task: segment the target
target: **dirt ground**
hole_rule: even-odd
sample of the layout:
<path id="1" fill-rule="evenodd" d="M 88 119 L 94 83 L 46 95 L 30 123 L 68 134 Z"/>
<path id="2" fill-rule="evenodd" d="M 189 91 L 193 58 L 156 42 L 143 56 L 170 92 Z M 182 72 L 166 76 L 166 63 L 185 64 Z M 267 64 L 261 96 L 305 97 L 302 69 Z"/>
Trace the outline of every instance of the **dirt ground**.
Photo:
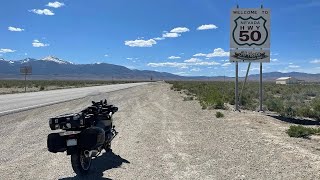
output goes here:
<path id="1" fill-rule="evenodd" d="M 235 112 L 231 110 L 223 111 L 225 118 L 215 118 L 216 110 L 202 110 L 197 101 L 183 101 L 183 95 L 170 89 L 170 85 L 163 83 L 153 83 L 151 84 L 108 93 L 22 112 L 0 117 L 1 121 L 0 128 L 0 179 L 79 179 L 73 172 L 70 163 L 70 157 L 63 153 L 54 154 L 47 151 L 46 146 L 46 135 L 51 132 L 48 125 L 48 118 L 60 114 L 79 111 L 92 101 L 107 98 L 109 102 L 119 107 L 119 111 L 114 116 L 115 125 L 120 134 L 114 139 L 112 146 L 113 152 L 103 154 L 94 160 L 92 166 L 92 173 L 86 179 L 187 179 L 278 179 L 320 179 L 320 153 L 319 138 L 314 137 L 309 140 L 305 139 L 291 138 L 284 132 L 291 124 L 280 119 L 256 112 Z"/>

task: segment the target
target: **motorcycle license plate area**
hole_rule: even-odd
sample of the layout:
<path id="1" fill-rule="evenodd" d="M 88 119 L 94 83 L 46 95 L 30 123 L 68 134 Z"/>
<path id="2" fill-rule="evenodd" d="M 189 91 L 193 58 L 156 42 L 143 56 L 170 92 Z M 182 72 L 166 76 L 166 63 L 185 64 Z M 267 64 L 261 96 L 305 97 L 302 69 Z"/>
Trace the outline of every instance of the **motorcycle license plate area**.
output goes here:
<path id="1" fill-rule="evenodd" d="M 68 139 L 67 142 L 67 146 L 76 146 L 77 144 L 77 139 Z"/>

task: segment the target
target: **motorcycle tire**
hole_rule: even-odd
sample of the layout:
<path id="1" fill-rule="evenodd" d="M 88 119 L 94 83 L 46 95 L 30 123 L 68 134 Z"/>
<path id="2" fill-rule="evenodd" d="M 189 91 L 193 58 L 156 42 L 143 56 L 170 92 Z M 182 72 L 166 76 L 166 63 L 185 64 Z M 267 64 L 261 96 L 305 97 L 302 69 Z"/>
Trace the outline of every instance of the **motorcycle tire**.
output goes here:
<path id="1" fill-rule="evenodd" d="M 74 171 L 77 175 L 82 176 L 88 174 L 89 171 L 91 166 L 92 158 L 90 157 L 85 157 L 84 152 L 83 150 L 79 150 L 78 152 L 71 155 L 71 161 L 72 167 Z"/>

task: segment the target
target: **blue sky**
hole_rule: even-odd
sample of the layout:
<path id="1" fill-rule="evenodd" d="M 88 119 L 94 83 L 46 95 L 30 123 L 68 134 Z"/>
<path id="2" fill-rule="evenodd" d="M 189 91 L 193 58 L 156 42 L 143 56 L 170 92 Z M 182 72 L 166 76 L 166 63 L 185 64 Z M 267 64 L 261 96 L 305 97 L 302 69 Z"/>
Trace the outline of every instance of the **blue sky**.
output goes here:
<path id="1" fill-rule="evenodd" d="M 2 58 L 10 60 L 20 60 L 28 57 L 41 58 L 51 55 L 76 63 L 88 63 L 103 62 L 121 65 L 135 69 L 142 69 L 162 71 L 183 75 L 199 75 L 214 76 L 221 75 L 234 76 L 234 66 L 228 62 L 230 17 L 230 11 L 238 2 L 240 7 L 247 8 L 259 7 L 262 1 L 265 8 L 271 8 L 271 42 L 272 62 L 264 64 L 264 72 L 278 71 L 283 72 L 289 72 L 293 71 L 315 73 L 320 73 L 320 0 L 312 0 L 254 1 L 228 0 L 135 0 L 94 0 L 90 1 L 78 0 L 61 0 L 57 1 L 43 0 L 8 0 L 1 3 L 2 7 L 0 13 L 0 53 Z M 244 75 L 247 63 L 240 63 L 240 74 Z M 258 73 L 258 64 L 254 64 L 251 69 L 252 74 Z M 200 53 L 207 56 L 193 56 Z"/>

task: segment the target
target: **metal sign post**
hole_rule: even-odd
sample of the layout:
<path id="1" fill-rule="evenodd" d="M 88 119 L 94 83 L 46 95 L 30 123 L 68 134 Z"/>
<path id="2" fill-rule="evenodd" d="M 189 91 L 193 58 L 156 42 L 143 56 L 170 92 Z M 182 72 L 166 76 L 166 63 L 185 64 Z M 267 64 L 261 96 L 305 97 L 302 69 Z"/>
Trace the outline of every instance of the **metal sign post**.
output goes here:
<path id="1" fill-rule="evenodd" d="M 239 101 L 241 104 L 242 94 L 243 96 L 243 91 L 245 87 L 245 86 L 248 76 L 249 71 L 251 66 L 251 62 L 249 62 L 246 74 L 245 80 L 244 80 L 240 94 Z"/>
<path id="2" fill-rule="evenodd" d="M 235 76 L 236 80 L 235 78 L 235 110 L 238 111 L 239 111 L 239 105 L 238 90 L 238 62 L 236 62 L 235 69 L 236 67 L 235 71 L 236 75 Z"/>
<path id="3" fill-rule="evenodd" d="M 20 67 L 20 72 L 23 76 L 24 74 L 25 80 L 25 91 L 26 93 L 27 83 L 27 75 L 31 75 L 32 73 L 32 67 L 30 66 L 24 66 Z"/>
<path id="4" fill-rule="evenodd" d="M 238 62 L 249 62 L 249 64 L 245 80 L 243 87 L 241 91 L 240 98 L 241 98 L 243 89 L 247 79 L 250 66 L 251 62 L 260 62 L 260 82 L 259 91 L 260 95 L 259 97 L 260 105 L 259 110 L 263 112 L 262 103 L 263 98 L 262 89 L 262 62 L 270 62 L 270 13 L 271 15 L 270 9 L 264 9 L 262 5 L 261 8 L 240 8 L 238 7 L 231 10 L 230 39 L 230 62 L 235 62 L 236 69 L 235 100 L 235 109 L 239 110 L 238 103 L 239 105 L 238 92 Z"/>
<path id="5" fill-rule="evenodd" d="M 263 94 L 262 90 L 263 92 L 262 81 L 262 62 L 260 62 L 260 85 L 259 90 L 260 94 L 259 92 L 260 96 L 259 95 L 260 106 L 259 111 L 262 112 L 263 110 L 262 103 L 263 105 Z"/>

